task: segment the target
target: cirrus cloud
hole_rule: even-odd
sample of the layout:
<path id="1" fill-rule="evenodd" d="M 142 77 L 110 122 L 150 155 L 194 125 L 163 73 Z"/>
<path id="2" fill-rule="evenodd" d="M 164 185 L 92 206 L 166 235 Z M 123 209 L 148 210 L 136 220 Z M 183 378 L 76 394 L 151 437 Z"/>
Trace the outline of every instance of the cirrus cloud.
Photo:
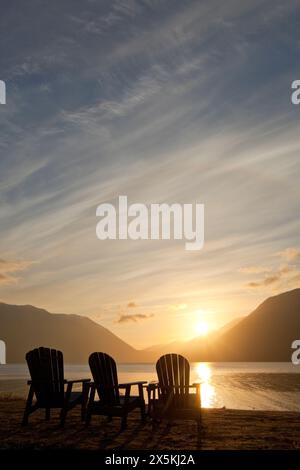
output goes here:
<path id="1" fill-rule="evenodd" d="M 0 284 L 13 284 L 17 282 L 19 278 L 15 277 L 15 273 L 22 271 L 26 269 L 31 265 L 34 263 L 32 261 L 18 260 L 5 260 L 1 258 L 0 259 Z"/>
<path id="2" fill-rule="evenodd" d="M 281 287 L 281 283 L 287 281 L 291 282 L 293 278 L 297 282 L 297 274 L 299 271 L 296 267 L 288 264 L 280 267 L 276 269 L 267 268 L 263 270 L 261 270 L 252 268 L 248 270 L 246 269 L 242 271 L 246 274 L 265 273 L 269 273 L 264 278 L 257 281 L 252 281 L 247 284 L 248 287 L 253 288 L 257 288 L 273 286 Z"/>
<path id="3" fill-rule="evenodd" d="M 284 259 L 288 261 L 299 261 L 300 259 L 300 249 L 299 249 L 291 247 L 279 252 L 278 255 Z"/>
<path id="4" fill-rule="evenodd" d="M 131 314 L 133 315 L 127 314 L 123 314 L 118 318 L 117 323 L 122 323 L 133 322 L 135 323 L 141 320 L 145 320 L 153 317 L 155 315 L 153 314 Z"/>

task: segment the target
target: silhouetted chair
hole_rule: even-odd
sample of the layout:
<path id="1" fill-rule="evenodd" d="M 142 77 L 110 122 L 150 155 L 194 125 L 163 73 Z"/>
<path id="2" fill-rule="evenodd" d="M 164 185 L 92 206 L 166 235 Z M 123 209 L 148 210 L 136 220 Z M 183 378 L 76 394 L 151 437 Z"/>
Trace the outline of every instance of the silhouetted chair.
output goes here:
<path id="1" fill-rule="evenodd" d="M 50 412 L 51 408 L 61 408 L 60 418 L 62 426 L 64 425 L 67 413 L 72 408 L 78 404 L 82 405 L 81 414 L 82 421 L 84 420 L 89 390 L 88 384 L 91 379 L 70 380 L 64 380 L 64 373 L 63 356 L 62 352 L 54 349 L 41 347 L 31 351 L 26 354 L 26 358 L 31 378 L 28 382 L 30 386 L 22 423 L 24 425 L 28 424 L 28 418 L 31 413 L 40 408 L 44 408 L 46 421 L 50 419 Z M 82 392 L 72 392 L 72 388 L 74 383 L 82 383 Z M 34 394 L 37 399 L 33 404 Z"/>
<path id="2" fill-rule="evenodd" d="M 127 416 L 129 412 L 140 407 L 141 419 L 145 420 L 145 404 L 143 394 L 143 385 L 146 381 L 140 381 L 122 384 L 118 383 L 117 369 L 115 360 L 106 353 L 98 352 L 93 352 L 89 358 L 89 363 L 94 382 L 89 384 L 91 390 L 87 410 L 86 421 L 89 425 L 93 414 L 106 416 L 110 419 L 113 417 L 121 417 L 121 430 L 125 429 L 127 424 Z M 131 396 L 131 386 L 138 385 L 139 392 L 138 396 Z M 125 390 L 125 395 L 121 396 L 119 392 L 120 388 Z M 95 394 L 97 390 L 99 400 L 95 400 Z"/>
<path id="3" fill-rule="evenodd" d="M 148 384 L 149 414 L 153 419 L 154 423 L 166 418 L 170 421 L 174 419 L 195 419 L 200 425 L 201 421 L 201 406 L 200 383 L 195 383 L 190 386 L 190 366 L 188 360 L 182 356 L 177 354 L 167 354 L 159 358 L 156 364 L 156 369 L 158 377 L 158 382 L 152 382 Z M 190 393 L 192 389 L 196 390 L 196 393 Z"/>

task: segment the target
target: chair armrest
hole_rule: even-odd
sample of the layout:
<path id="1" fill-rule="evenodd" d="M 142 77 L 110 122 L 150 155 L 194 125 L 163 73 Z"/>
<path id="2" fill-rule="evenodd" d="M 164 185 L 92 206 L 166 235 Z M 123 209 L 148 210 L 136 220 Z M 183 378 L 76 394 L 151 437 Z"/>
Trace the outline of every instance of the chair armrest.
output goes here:
<path id="1" fill-rule="evenodd" d="M 147 383 L 147 381 L 134 381 L 136 382 L 131 382 L 119 384 L 118 388 L 125 388 L 129 386 L 139 385 L 143 385 Z"/>
<path id="2" fill-rule="evenodd" d="M 90 388 L 91 389 L 96 389 L 96 385 L 94 381 L 90 380 L 92 381 L 86 382 L 86 386 Z M 103 389 L 112 390 L 118 390 L 119 388 L 119 386 L 110 386 L 108 387 L 103 387 Z"/>
<path id="3" fill-rule="evenodd" d="M 40 379 L 36 380 L 29 380 L 27 381 L 27 385 L 33 385 L 37 383 L 39 384 L 42 383 L 50 383 L 50 381 L 48 380 L 43 379 Z M 61 383 L 61 381 L 51 381 L 51 383 Z M 63 380 L 62 383 L 65 384 L 69 382 L 67 380 Z"/>
<path id="4" fill-rule="evenodd" d="M 172 385 L 170 386 L 170 390 L 183 390 L 181 389 L 189 390 L 191 388 L 199 388 L 201 384 L 202 383 L 193 383 L 195 384 L 184 386 L 180 386 Z M 166 387 L 161 387 L 164 388 L 168 388 Z"/>
<path id="5" fill-rule="evenodd" d="M 80 383 L 87 383 L 91 382 L 91 379 L 77 379 L 73 380 L 67 380 L 64 382 L 68 384 L 73 383 L 71 384 Z"/>
<path id="6" fill-rule="evenodd" d="M 153 382 L 149 382 L 146 386 L 147 389 L 150 390 L 155 390 L 159 388 L 159 382 L 151 381 Z"/>

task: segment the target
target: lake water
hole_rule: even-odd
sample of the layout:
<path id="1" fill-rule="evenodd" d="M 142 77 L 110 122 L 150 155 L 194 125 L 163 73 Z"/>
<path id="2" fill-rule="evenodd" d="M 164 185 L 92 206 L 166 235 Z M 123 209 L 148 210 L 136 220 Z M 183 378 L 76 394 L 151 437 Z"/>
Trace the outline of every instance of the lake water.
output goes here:
<path id="1" fill-rule="evenodd" d="M 300 366 L 295 366 L 290 363 L 191 363 L 191 383 L 201 381 L 202 407 L 218 408 L 223 407 L 234 409 L 279 410 L 294 411 L 300 411 Z M 20 396 L 26 396 L 28 389 L 26 382 L 29 378 L 26 364 L 14 364 L 10 365 L 0 365 L 0 393 L 9 393 Z M 154 364 L 118 364 L 118 374 L 120 383 L 142 380 L 151 381 L 157 379 Z M 65 365 L 65 378 L 71 379 L 91 377 L 88 366 L 80 365 Z"/>

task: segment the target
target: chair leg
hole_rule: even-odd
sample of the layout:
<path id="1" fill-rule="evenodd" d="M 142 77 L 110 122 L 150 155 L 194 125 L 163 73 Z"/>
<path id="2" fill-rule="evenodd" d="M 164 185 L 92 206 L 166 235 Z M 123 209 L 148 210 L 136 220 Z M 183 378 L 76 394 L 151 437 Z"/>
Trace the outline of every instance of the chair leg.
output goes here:
<path id="1" fill-rule="evenodd" d="M 85 419 L 86 425 L 89 425 L 91 421 L 92 413 L 93 406 L 95 397 L 95 386 L 92 386 L 91 389 L 90 396 L 88 400 L 87 407 L 86 415 Z"/>
<path id="2" fill-rule="evenodd" d="M 88 400 L 89 396 L 89 384 L 85 384 L 84 382 L 82 390 L 82 396 L 81 415 L 81 420 L 84 421 L 85 421 L 86 417 Z"/>
<path id="3" fill-rule="evenodd" d="M 28 425 L 28 419 L 31 412 L 29 409 L 25 408 L 25 409 L 22 422 L 22 426 L 24 426 Z"/>
<path id="4" fill-rule="evenodd" d="M 86 414 L 85 421 L 86 425 L 89 425 L 91 421 L 92 414 L 90 409 L 88 409 Z"/>
<path id="5" fill-rule="evenodd" d="M 67 414 L 68 410 L 67 404 L 64 404 L 64 405 L 61 410 L 60 417 L 60 425 L 63 427 L 65 424 Z"/>
<path id="6" fill-rule="evenodd" d="M 62 427 L 65 425 L 65 422 L 68 411 L 70 408 L 70 406 L 69 406 L 72 388 L 72 382 L 69 382 L 67 388 L 66 392 L 63 406 L 61 410 L 60 417 L 61 422 L 60 423 Z"/>
<path id="7" fill-rule="evenodd" d="M 144 401 L 141 405 L 140 409 L 141 415 L 141 420 L 144 421 L 146 420 L 146 413 L 145 404 Z"/>
<path id="8" fill-rule="evenodd" d="M 28 396 L 25 407 L 22 423 L 22 426 L 26 426 L 28 423 L 28 419 L 30 414 L 36 409 L 37 409 L 37 405 L 36 407 L 32 407 L 33 395 L 34 397 L 34 391 L 32 386 L 31 384 L 29 391 Z"/>
<path id="9" fill-rule="evenodd" d="M 86 405 L 85 407 L 83 403 L 81 409 L 81 421 L 83 421 L 84 422 L 86 418 Z"/>
<path id="10" fill-rule="evenodd" d="M 87 406 L 87 410 L 85 414 L 85 421 L 86 425 L 89 425 L 91 422 L 92 414 L 93 402 L 90 400 Z"/>
<path id="11" fill-rule="evenodd" d="M 144 421 L 145 421 L 146 417 L 146 413 L 145 404 L 143 393 L 143 388 L 142 384 L 139 384 L 139 392 L 140 404 L 141 420 Z M 149 392 L 148 394 L 148 399 L 149 397 Z"/>
<path id="12" fill-rule="evenodd" d="M 149 387 L 147 389 L 148 402 L 148 406 L 147 413 L 150 417 L 151 413 L 151 402 L 152 404 L 151 395 L 151 391 Z"/>

